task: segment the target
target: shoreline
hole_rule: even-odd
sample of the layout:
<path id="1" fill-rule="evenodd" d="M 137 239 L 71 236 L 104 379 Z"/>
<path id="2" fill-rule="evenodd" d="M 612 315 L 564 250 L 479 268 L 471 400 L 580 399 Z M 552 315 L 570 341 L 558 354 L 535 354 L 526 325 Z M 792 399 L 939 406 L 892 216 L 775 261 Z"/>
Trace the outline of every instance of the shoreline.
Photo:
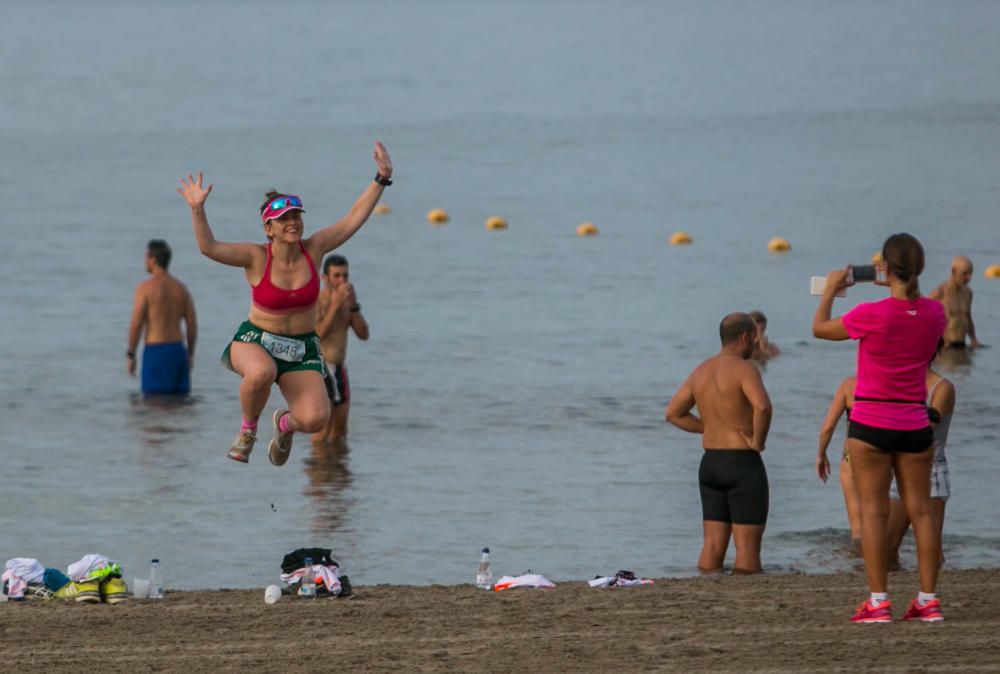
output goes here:
<path id="1" fill-rule="evenodd" d="M 487 593 L 472 586 L 356 586 L 351 598 L 307 600 L 286 596 L 274 605 L 264 604 L 263 589 L 172 591 L 162 602 L 131 600 L 119 606 L 21 602 L 0 605 L 0 630 L 4 643 L 4 667 L 16 671 L 184 671 L 189 674 L 223 670 L 283 672 L 310 668 L 368 672 L 383 671 L 766 671 L 839 670 L 876 667 L 881 671 L 941 670 L 994 672 L 1000 662 L 1000 569 L 945 571 L 939 584 L 946 622 L 937 624 L 907 623 L 900 619 L 918 586 L 913 572 L 891 573 L 889 587 L 897 620 L 891 625 L 854 625 L 848 621 L 854 607 L 867 596 L 862 574 L 720 576 L 657 580 L 654 586 L 594 589 L 579 581 L 558 583 L 554 590 L 521 589 Z"/>

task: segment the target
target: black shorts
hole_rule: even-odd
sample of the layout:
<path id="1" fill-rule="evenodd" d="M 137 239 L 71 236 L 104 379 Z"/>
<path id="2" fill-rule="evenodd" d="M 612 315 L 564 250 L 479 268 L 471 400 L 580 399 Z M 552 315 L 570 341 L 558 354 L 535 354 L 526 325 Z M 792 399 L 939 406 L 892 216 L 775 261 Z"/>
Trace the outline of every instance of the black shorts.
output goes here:
<path id="1" fill-rule="evenodd" d="M 329 398 L 334 406 L 340 405 L 350 401 L 350 385 L 346 365 L 340 365 L 333 363 L 326 363 L 326 373 L 324 377 Z"/>
<path id="2" fill-rule="evenodd" d="M 852 420 L 849 424 L 848 433 L 848 438 L 856 439 L 866 443 L 883 452 L 891 453 L 895 452 L 906 453 L 921 453 L 932 447 L 934 442 L 934 434 L 931 426 L 916 430 L 903 430 L 885 429 L 867 425 Z"/>
<path id="3" fill-rule="evenodd" d="M 769 504 L 769 489 L 766 471 L 759 452 L 752 450 L 727 450 L 705 449 L 699 470 L 699 482 L 704 520 L 744 525 L 764 525 L 767 519 Z"/>

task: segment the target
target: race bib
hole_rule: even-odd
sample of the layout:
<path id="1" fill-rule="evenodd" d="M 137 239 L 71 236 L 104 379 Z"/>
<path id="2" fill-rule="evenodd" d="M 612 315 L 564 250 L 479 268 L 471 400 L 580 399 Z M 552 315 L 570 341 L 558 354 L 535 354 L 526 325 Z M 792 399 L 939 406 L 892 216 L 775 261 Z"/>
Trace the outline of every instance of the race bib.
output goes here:
<path id="1" fill-rule="evenodd" d="M 260 344 L 275 358 L 289 362 L 301 362 L 304 357 L 306 349 L 306 345 L 304 341 L 273 334 L 265 331 L 262 335 Z"/>

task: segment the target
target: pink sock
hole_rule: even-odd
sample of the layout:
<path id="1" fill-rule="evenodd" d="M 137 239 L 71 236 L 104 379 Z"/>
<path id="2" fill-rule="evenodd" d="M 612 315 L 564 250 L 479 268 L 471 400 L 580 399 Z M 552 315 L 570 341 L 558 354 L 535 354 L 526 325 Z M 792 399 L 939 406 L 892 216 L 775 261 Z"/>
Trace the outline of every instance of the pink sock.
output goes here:
<path id="1" fill-rule="evenodd" d="M 279 419 L 278 427 L 281 432 L 291 432 L 289 425 L 290 414 L 286 412 Z"/>
<path id="2" fill-rule="evenodd" d="M 244 418 L 242 421 L 240 432 L 250 430 L 256 433 L 258 424 L 257 419 L 249 421 Z"/>

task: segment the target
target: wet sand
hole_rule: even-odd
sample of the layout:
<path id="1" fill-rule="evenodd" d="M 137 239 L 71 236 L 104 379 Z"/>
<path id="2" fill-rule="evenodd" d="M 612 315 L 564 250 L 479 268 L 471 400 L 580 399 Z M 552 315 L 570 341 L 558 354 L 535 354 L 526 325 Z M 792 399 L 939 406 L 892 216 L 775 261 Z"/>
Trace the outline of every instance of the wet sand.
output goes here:
<path id="1" fill-rule="evenodd" d="M 964 672 L 1000 670 L 1000 570 L 945 571 L 939 586 L 947 621 L 937 624 L 852 625 L 847 620 L 854 606 L 865 597 L 865 580 L 858 574 L 699 578 L 657 581 L 656 586 L 597 590 L 578 582 L 560 584 L 555 590 L 515 590 L 492 594 L 467 586 L 398 587 L 392 586 L 356 587 L 353 598 L 308 600 L 286 597 L 273 606 L 263 603 L 263 590 L 171 592 L 163 602 L 131 601 L 119 606 L 64 604 L 0 604 L 0 670 L 57 672 L 236 671 L 290 672 L 295 671 L 540 671 L 631 672 L 635 671 L 796 672 L 809 671 Z M 917 588 L 913 573 L 897 573 L 889 581 L 898 619 Z"/>

